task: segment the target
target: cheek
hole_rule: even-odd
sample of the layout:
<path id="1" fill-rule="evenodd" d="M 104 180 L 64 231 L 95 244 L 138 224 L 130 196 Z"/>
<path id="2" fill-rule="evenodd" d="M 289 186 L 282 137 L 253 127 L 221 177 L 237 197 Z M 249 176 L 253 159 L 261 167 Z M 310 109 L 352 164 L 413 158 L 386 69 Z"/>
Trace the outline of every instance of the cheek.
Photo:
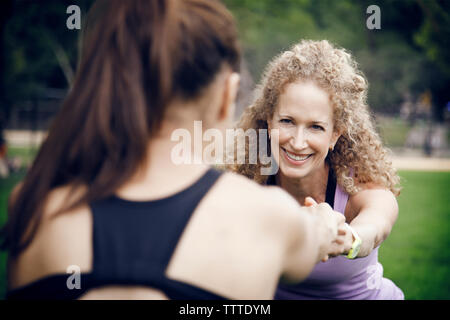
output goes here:
<path id="1" fill-rule="evenodd" d="M 319 153 L 323 154 L 327 154 L 329 147 L 330 143 L 330 139 L 328 135 L 322 134 L 318 135 L 315 135 L 310 137 L 309 142 L 309 146 L 315 150 Z"/>
<path id="2" fill-rule="evenodd" d="M 282 145 L 288 143 L 291 136 L 288 131 L 289 130 L 281 129 L 279 131 L 279 144 Z"/>
<path id="3" fill-rule="evenodd" d="M 271 151 L 276 157 L 279 153 L 279 148 L 281 143 L 280 142 L 278 143 L 275 142 L 274 139 L 271 139 L 270 141 L 270 145 Z"/>
<path id="4" fill-rule="evenodd" d="M 275 145 L 274 140 L 275 139 L 271 139 L 271 142 L 270 140 L 272 150 L 279 148 L 279 146 L 283 146 L 281 145 L 288 143 L 291 136 L 291 134 L 288 129 L 282 127 L 277 124 L 269 124 L 269 133 L 271 129 L 276 130 L 278 130 L 278 145 Z"/>

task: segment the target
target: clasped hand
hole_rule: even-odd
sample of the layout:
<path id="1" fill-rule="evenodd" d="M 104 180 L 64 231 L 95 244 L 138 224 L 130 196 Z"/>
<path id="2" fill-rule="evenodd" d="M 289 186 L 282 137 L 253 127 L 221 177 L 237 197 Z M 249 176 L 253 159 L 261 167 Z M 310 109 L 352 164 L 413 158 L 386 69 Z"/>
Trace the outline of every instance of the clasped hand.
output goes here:
<path id="1" fill-rule="evenodd" d="M 312 197 L 307 197 L 305 200 L 305 206 L 310 207 L 314 207 L 319 206 L 321 210 L 317 211 L 322 221 L 326 227 L 327 231 L 326 230 L 328 241 L 326 241 L 326 245 L 323 249 L 323 258 L 320 260 L 323 262 L 327 261 L 331 257 L 342 255 L 346 255 L 350 250 L 354 241 L 352 233 L 345 221 L 345 215 L 333 210 L 328 204 L 324 203 L 318 204 Z"/>

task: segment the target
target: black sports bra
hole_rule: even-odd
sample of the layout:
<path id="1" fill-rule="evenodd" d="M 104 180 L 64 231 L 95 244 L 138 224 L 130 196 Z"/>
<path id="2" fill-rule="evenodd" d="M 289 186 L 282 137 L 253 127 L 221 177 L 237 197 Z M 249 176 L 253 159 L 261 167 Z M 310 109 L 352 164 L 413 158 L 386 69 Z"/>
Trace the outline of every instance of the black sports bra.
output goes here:
<path id="1" fill-rule="evenodd" d="M 108 285 L 137 286 L 147 286 L 162 291 L 169 299 L 182 300 L 186 299 L 219 300 L 227 298 L 187 283 L 165 277 L 165 271 L 181 236 L 191 216 L 201 200 L 221 175 L 221 172 L 211 168 L 195 183 L 177 194 L 161 199 L 153 201 L 131 201 L 112 196 L 90 204 L 93 217 L 93 272 L 80 274 L 80 289 L 73 288 L 69 285 L 71 274 L 55 274 L 38 280 L 25 286 L 9 291 L 6 296 L 7 299 L 47 300 L 76 299 L 80 297 L 88 290 Z"/>

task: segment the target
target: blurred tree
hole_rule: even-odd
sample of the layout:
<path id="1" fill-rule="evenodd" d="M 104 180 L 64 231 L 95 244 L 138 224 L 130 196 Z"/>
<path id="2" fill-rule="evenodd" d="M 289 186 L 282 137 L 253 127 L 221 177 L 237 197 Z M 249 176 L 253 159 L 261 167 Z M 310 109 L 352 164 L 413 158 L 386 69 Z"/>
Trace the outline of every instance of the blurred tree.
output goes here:
<path id="1" fill-rule="evenodd" d="M 286 50 L 301 39 L 328 39 L 345 47 L 356 49 L 366 45 L 360 40 L 365 31 L 359 27 L 364 24 L 363 16 L 359 13 L 360 5 L 354 1 L 348 0 L 335 1 L 331 0 L 261 0 L 257 1 L 245 0 L 223 0 L 233 13 L 237 21 L 246 59 L 249 61 L 249 67 L 252 74 L 255 78 L 259 78 L 264 68 L 270 59 L 282 51 Z"/>
<path id="2" fill-rule="evenodd" d="M 444 74 L 450 75 L 450 2 L 446 1 L 430 1 L 416 0 L 424 13 L 424 21 L 418 32 L 414 33 L 414 39 L 416 44 L 423 48 L 429 60 L 436 63 Z"/>
<path id="3" fill-rule="evenodd" d="M 249 69 L 254 78 L 258 78 L 270 58 L 274 56 L 281 51 L 287 49 L 293 42 L 297 41 L 302 34 L 311 35 L 317 33 L 316 28 L 313 18 L 303 8 L 309 4 L 310 0 L 251 1 L 252 0 L 224 0 L 226 4 L 234 14 L 239 29 L 246 60 L 249 61 Z"/>
<path id="4" fill-rule="evenodd" d="M 441 115 L 450 93 L 450 0 L 291 0 L 223 0 L 233 13 L 237 21 L 246 62 L 251 75 L 257 82 L 269 60 L 303 38 L 328 40 L 347 49 L 354 54 L 370 82 L 369 103 L 375 111 L 397 113 L 405 96 L 411 96 L 413 100 L 426 90 L 431 90 L 437 118 Z M 0 112 L 8 116 L 8 111 L 15 102 L 39 95 L 43 88 L 67 88 L 75 71 L 78 51 L 77 44 L 80 32 L 66 29 L 66 7 L 76 3 L 82 10 L 82 23 L 93 0 L 47 0 L 43 1 L 21 0 L 1 0 L 0 5 L 0 19 L 1 45 L 0 62 L 2 69 L 0 84 Z M 373 3 L 381 8 L 381 30 L 367 30 L 366 25 L 366 8 Z"/>
<path id="5" fill-rule="evenodd" d="M 2 101 L 7 101 L 0 106 L 4 114 L 8 115 L 9 111 L 16 102 L 39 97 L 45 88 L 53 88 L 66 89 L 73 77 L 78 51 L 77 47 L 79 32 L 67 29 L 66 22 L 68 15 L 65 11 L 69 5 L 76 4 L 80 6 L 83 15 L 94 0 L 51 0 L 41 1 L 19 0 L 11 0 L 2 2 L 2 13 L 9 13 L 1 16 L 3 26 L 1 35 L 3 68 L 2 77 L 3 88 L 1 93 Z M 5 3 L 9 4 L 9 11 L 3 10 Z"/>
<path id="6" fill-rule="evenodd" d="M 235 15 L 238 24 L 245 54 L 252 75 L 258 81 L 265 66 L 272 57 L 288 48 L 293 44 L 303 38 L 316 39 L 326 39 L 347 49 L 354 54 L 366 75 L 370 84 L 369 103 L 375 111 L 398 114 L 405 95 L 415 99 L 427 89 L 431 90 L 435 107 L 435 114 L 439 119 L 446 102 L 450 100 L 449 94 L 450 80 L 449 27 L 450 1 L 442 0 L 310 0 L 223 0 Z M 367 6 L 377 4 L 381 10 L 381 30 L 370 30 L 366 28 Z"/>
<path id="7" fill-rule="evenodd" d="M 6 0 L 0 2 L 0 71 L 1 69 L 0 76 L 0 141 L 2 138 L 2 131 L 6 123 L 6 120 L 9 116 L 9 108 L 10 102 L 6 98 L 6 89 L 5 72 L 6 64 L 5 60 L 4 37 L 4 29 L 9 15 L 12 7 L 12 0 Z"/>
<path id="8" fill-rule="evenodd" d="M 424 21 L 420 29 L 415 33 L 414 38 L 415 43 L 423 49 L 428 59 L 433 65 L 433 80 L 430 87 L 433 93 L 433 98 L 435 105 L 435 116 L 443 120 L 445 107 L 450 100 L 450 2 L 442 0 L 416 0 L 424 14 Z"/>

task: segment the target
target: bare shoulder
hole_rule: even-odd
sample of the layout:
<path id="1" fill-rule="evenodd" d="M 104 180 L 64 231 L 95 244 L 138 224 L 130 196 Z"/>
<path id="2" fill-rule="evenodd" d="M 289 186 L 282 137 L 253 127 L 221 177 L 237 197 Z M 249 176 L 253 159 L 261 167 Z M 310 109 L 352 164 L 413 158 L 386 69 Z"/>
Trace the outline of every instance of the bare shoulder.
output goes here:
<path id="1" fill-rule="evenodd" d="M 241 175 L 234 173 L 225 173 L 223 179 L 223 186 L 226 191 L 228 204 L 233 204 L 243 209 L 248 216 L 253 217 L 257 215 L 259 219 L 264 218 L 277 223 L 288 224 L 295 220 L 298 221 L 300 215 L 301 207 L 294 198 L 281 188 L 274 186 L 263 186 Z"/>
<path id="2" fill-rule="evenodd" d="M 80 194 L 86 190 L 86 187 L 84 186 L 79 187 L 73 190 L 70 185 L 65 185 L 54 189 L 49 192 L 45 200 L 43 214 L 43 220 L 46 221 L 52 218 L 55 212 L 72 201 L 74 201 Z M 16 200 L 23 185 L 23 182 L 19 182 L 19 183 L 15 185 L 9 196 L 9 202 L 13 204 Z"/>
<path id="3" fill-rule="evenodd" d="M 373 204 L 380 203 L 389 205 L 393 205 L 397 203 L 396 197 L 390 190 L 376 184 L 370 183 L 366 183 L 358 185 L 359 191 L 349 197 L 349 201 L 352 206 L 356 207 L 363 207 L 368 204 Z"/>
<path id="4" fill-rule="evenodd" d="M 283 276 L 287 279 L 299 281 L 305 278 L 317 261 L 318 247 L 315 235 L 315 227 L 310 210 L 301 206 L 287 191 L 275 186 L 261 186 L 245 177 L 229 174 L 224 177 L 224 185 L 229 183 L 234 186 L 228 198 L 233 203 L 241 203 L 241 207 L 234 210 L 247 219 L 239 218 L 243 225 L 250 226 L 258 233 L 252 235 L 252 239 L 257 238 L 259 244 L 265 243 L 265 254 L 269 256 L 267 248 L 277 249 L 271 252 L 273 256 L 277 256 L 282 267 Z"/>
<path id="5" fill-rule="evenodd" d="M 226 188 L 230 196 L 235 197 L 239 197 L 243 200 L 252 204 L 258 203 L 262 206 L 269 204 L 280 206 L 298 207 L 299 206 L 295 200 L 284 190 L 276 186 L 267 186 L 261 185 L 246 177 L 232 172 L 228 172 L 224 174 L 222 186 Z"/>
<path id="6" fill-rule="evenodd" d="M 66 205 L 75 201 L 84 190 L 84 187 L 74 190 L 69 186 L 62 186 L 51 191 L 48 196 L 45 203 L 43 214 L 42 224 L 39 229 L 37 236 L 37 240 L 41 240 L 50 250 L 46 250 L 49 254 L 57 256 L 68 257 L 68 254 L 60 254 L 66 250 L 75 255 L 79 254 L 80 244 L 90 241 L 91 234 L 92 220 L 91 213 L 88 205 L 82 205 L 75 208 L 56 215 L 54 214 Z"/>
<path id="7" fill-rule="evenodd" d="M 74 209 L 55 216 L 55 212 L 72 200 L 82 190 L 80 189 L 74 191 L 68 186 L 64 186 L 52 190 L 48 195 L 45 201 L 42 219 L 35 235 L 29 246 L 15 259 L 11 262 L 11 271 L 10 282 L 13 287 L 20 286 L 51 274 L 60 273 L 65 273 L 67 269 L 70 265 L 76 265 L 80 267 L 82 271 L 90 270 L 91 264 L 91 253 L 90 246 L 91 240 L 92 220 L 89 208 L 88 206 L 81 206 Z"/>
<path id="8" fill-rule="evenodd" d="M 384 212 L 389 213 L 396 216 L 398 212 L 398 203 L 396 198 L 394 194 L 389 190 L 382 186 L 377 185 L 372 183 L 368 183 L 359 185 L 360 191 L 350 196 L 347 206 L 345 215 L 349 218 L 350 221 L 357 216 L 358 216 L 361 211 L 368 208 L 373 208 L 380 212 Z"/>

